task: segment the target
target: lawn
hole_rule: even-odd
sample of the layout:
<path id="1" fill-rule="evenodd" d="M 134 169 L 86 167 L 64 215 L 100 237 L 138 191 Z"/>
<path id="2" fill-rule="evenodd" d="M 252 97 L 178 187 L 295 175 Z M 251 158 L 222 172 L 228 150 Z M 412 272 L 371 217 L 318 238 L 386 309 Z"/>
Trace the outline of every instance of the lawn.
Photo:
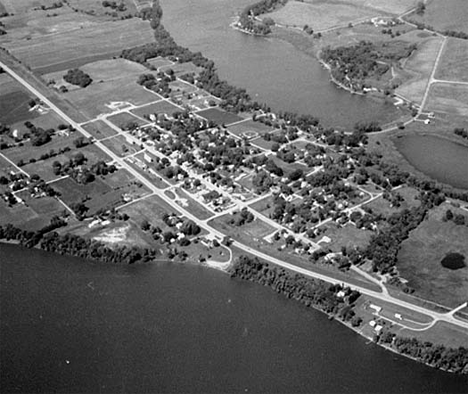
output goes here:
<path id="1" fill-rule="evenodd" d="M 411 14 L 408 19 L 424 23 L 433 27 L 434 29 L 442 31 L 448 30 L 457 31 L 468 33 L 468 2 L 465 0 L 432 0 L 426 5 L 426 9 L 423 15 L 419 16 L 415 14 Z"/>
<path id="2" fill-rule="evenodd" d="M 418 48 L 407 60 L 404 66 L 404 71 L 409 72 L 412 76 L 409 80 L 396 89 L 396 93 L 418 104 L 420 104 L 422 100 L 439 51 L 442 43 L 442 39 L 438 37 L 434 38 L 431 37 L 423 42 Z"/>
<path id="3" fill-rule="evenodd" d="M 454 38 L 448 38 L 435 75 L 436 79 L 455 81 L 468 82 L 468 41 L 466 40 Z"/>
<path id="4" fill-rule="evenodd" d="M 156 114 L 165 114 L 171 116 L 176 112 L 181 112 L 182 109 L 171 103 L 165 100 L 161 100 L 156 103 L 151 104 L 140 107 L 131 111 L 134 114 L 140 117 L 144 117 L 145 115 Z"/>
<path id="5" fill-rule="evenodd" d="M 216 108 L 211 108 L 197 112 L 197 116 L 198 115 L 208 120 L 214 121 L 216 123 L 220 125 L 227 125 L 244 120 L 240 116 L 230 113 L 224 111 Z"/>
<path id="6" fill-rule="evenodd" d="M 7 42 L 3 45 L 15 56 L 34 70 L 39 70 L 45 73 L 52 72 L 46 68 L 53 66 L 55 70 L 60 69 L 65 70 L 71 67 L 70 63 L 82 58 L 89 58 L 96 55 L 111 54 L 117 54 L 123 49 L 154 41 L 153 33 L 147 21 L 136 18 L 116 22 L 110 21 L 94 20 L 88 16 L 73 13 L 57 17 L 53 19 L 49 18 L 46 25 L 43 19 L 42 34 L 33 35 L 29 40 L 15 40 L 11 42 Z M 61 34 L 43 34 L 51 32 L 56 32 Z M 44 25 L 48 28 L 44 33 Z M 27 27 L 30 28 L 30 20 Z"/>
<path id="7" fill-rule="evenodd" d="M 0 123 L 11 125 L 15 123 L 28 120 L 33 118 L 39 115 L 36 111 L 30 111 L 29 102 L 32 97 L 28 94 L 22 91 L 17 91 L 15 92 L 8 93 L 0 96 Z"/>
<path id="8" fill-rule="evenodd" d="M 468 116 L 468 85 L 441 83 L 436 83 L 431 86 L 425 109 L 430 111 L 439 112 L 464 116 Z"/>
<path id="9" fill-rule="evenodd" d="M 83 126 L 82 127 L 87 131 L 94 137 L 99 140 L 100 139 L 117 135 L 117 131 L 116 131 L 107 124 L 101 120 L 98 120 L 87 124 Z"/>
<path id="10" fill-rule="evenodd" d="M 468 257 L 468 227 L 456 225 L 452 222 L 443 222 L 441 218 L 447 208 L 455 212 L 453 207 L 445 204 L 431 211 L 428 218 L 416 229 L 411 232 L 409 238 L 402 243 L 398 258 L 397 266 L 401 276 L 409 281 L 409 285 L 415 289 L 415 295 L 452 308 L 466 301 L 466 290 L 468 286 L 468 267 L 456 270 L 452 270 L 442 267 L 441 260 L 449 253 L 456 252 Z"/>
<path id="11" fill-rule="evenodd" d="M 65 98 L 69 100 L 91 119 L 95 118 L 100 114 L 112 112 L 112 109 L 107 106 L 113 102 L 127 102 L 137 106 L 158 100 L 160 96 L 143 88 L 142 86 L 138 85 L 134 79 L 129 77 L 118 81 L 118 83 L 110 82 L 106 82 L 102 83 L 94 82 L 84 89 L 75 90 L 64 94 Z"/>

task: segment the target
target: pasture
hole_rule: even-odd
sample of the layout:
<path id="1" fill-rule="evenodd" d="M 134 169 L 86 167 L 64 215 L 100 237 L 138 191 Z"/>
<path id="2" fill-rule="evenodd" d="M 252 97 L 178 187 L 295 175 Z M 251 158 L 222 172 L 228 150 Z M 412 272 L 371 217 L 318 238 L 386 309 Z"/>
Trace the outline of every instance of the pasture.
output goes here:
<path id="1" fill-rule="evenodd" d="M 415 230 L 411 231 L 409 238 L 403 241 L 398 256 L 397 267 L 401 277 L 409 281 L 409 285 L 416 290 L 415 295 L 452 308 L 466 301 L 466 290 L 468 286 L 468 266 L 462 269 L 452 270 L 445 268 L 441 265 L 441 260 L 449 253 L 459 253 L 468 258 L 468 227 L 441 220 L 445 212 L 449 208 L 455 213 L 455 209 L 447 204 L 443 204 L 429 212 L 429 216 Z"/>
<path id="2" fill-rule="evenodd" d="M 161 101 L 140 107 L 136 109 L 131 110 L 132 113 L 140 117 L 147 116 L 151 114 L 165 114 L 168 116 L 172 116 L 176 112 L 181 112 L 182 109 L 166 100 L 161 100 Z"/>
<path id="3" fill-rule="evenodd" d="M 153 33 L 148 22 L 133 18 L 116 23 L 111 21 L 105 22 L 95 22 L 88 17 L 82 21 L 83 16 L 74 12 L 70 21 L 62 21 L 57 25 L 48 26 L 52 32 L 61 34 L 41 34 L 32 36 L 29 40 L 17 40 L 2 44 L 15 56 L 34 70 L 39 69 L 43 72 L 47 72 L 46 67 L 55 67 L 60 63 L 63 70 L 70 69 L 68 63 L 84 57 L 106 54 L 118 54 L 121 50 L 154 41 Z M 53 23 L 59 20 L 53 18 Z"/>
<path id="4" fill-rule="evenodd" d="M 139 85 L 132 79 L 122 79 L 117 83 L 111 82 L 97 83 L 93 83 L 84 89 L 75 90 L 64 94 L 65 98 L 69 100 L 91 119 L 95 118 L 101 114 L 109 113 L 113 111 L 108 105 L 114 102 L 126 102 L 137 106 L 158 100 L 161 97 L 155 93 L 145 89 Z"/>
<path id="5" fill-rule="evenodd" d="M 427 3 L 425 13 L 420 16 L 415 14 L 411 14 L 408 19 L 423 23 L 432 27 L 437 30 L 442 31 L 448 30 L 455 31 L 460 31 L 468 33 L 468 2 L 465 0 L 432 0 Z"/>
<path id="6" fill-rule="evenodd" d="M 464 116 L 468 116 L 468 85 L 443 83 L 436 83 L 431 86 L 425 109 L 430 111 L 439 112 Z"/>
<path id="7" fill-rule="evenodd" d="M 435 75 L 436 79 L 453 81 L 468 82 L 468 41 L 466 40 L 454 38 L 448 38 Z"/>
<path id="8" fill-rule="evenodd" d="M 220 125 L 227 125 L 241 121 L 244 119 L 235 114 L 226 112 L 222 110 L 215 108 L 208 109 L 197 112 L 197 116 L 198 115 L 208 120 L 210 120 Z"/>
<path id="9" fill-rule="evenodd" d="M 410 79 L 396 89 L 396 93 L 417 104 L 421 104 L 431 74 L 442 42 L 442 38 L 436 37 L 438 38 L 430 38 L 424 41 L 413 54 L 409 57 L 404 65 L 404 71 L 408 72 L 412 75 Z"/>

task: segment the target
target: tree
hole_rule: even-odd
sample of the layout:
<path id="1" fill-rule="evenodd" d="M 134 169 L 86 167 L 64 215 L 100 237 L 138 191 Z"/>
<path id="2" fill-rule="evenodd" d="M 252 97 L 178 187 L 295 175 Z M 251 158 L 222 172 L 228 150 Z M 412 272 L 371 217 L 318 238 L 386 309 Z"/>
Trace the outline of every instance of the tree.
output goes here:
<path id="1" fill-rule="evenodd" d="M 79 69 L 70 69 L 63 77 L 64 80 L 69 83 L 75 85 L 85 88 L 86 87 L 92 83 L 92 80 L 90 76 Z"/>
<path id="2" fill-rule="evenodd" d="M 148 231 L 150 228 L 150 222 L 149 224 L 148 220 L 144 219 L 141 224 L 141 229 L 144 231 Z"/>

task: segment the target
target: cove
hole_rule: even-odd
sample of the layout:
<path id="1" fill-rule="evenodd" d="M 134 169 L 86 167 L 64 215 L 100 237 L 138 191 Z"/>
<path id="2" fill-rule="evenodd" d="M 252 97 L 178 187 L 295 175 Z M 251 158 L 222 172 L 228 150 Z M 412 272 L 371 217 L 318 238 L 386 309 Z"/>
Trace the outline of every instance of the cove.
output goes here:
<path id="1" fill-rule="evenodd" d="M 461 393 L 466 391 L 467 377 L 432 369 L 378 347 L 321 313 L 293 301 L 257 284 L 232 280 L 224 273 L 194 265 L 181 265 L 162 263 L 127 266 L 98 263 L 0 243 L 0 290 L 1 310 L 0 331 L 0 384 L 3 392 L 23 393 L 44 392 L 92 393 L 145 392 L 237 393 L 241 392 L 264 393 L 409 393 L 446 392 Z"/>
<path id="2" fill-rule="evenodd" d="M 316 59 L 303 53 L 290 44 L 276 39 L 251 36 L 232 29 L 229 25 L 242 9 L 253 2 L 252 0 L 160 0 L 164 12 L 162 22 L 177 43 L 195 52 L 200 51 L 205 56 L 215 62 L 220 77 L 235 86 L 245 88 L 254 100 L 265 103 L 276 111 L 288 111 L 313 115 L 319 118 L 324 125 L 345 129 L 351 129 L 357 121 L 377 121 L 382 125 L 399 117 L 400 111 L 395 106 L 380 99 L 353 95 L 338 88 L 329 81 L 329 75 Z"/>
<path id="3" fill-rule="evenodd" d="M 409 135 L 394 139 L 394 144 L 398 150 L 413 167 L 430 177 L 440 182 L 462 189 L 468 189 L 468 147 L 442 138 L 428 135 Z"/>

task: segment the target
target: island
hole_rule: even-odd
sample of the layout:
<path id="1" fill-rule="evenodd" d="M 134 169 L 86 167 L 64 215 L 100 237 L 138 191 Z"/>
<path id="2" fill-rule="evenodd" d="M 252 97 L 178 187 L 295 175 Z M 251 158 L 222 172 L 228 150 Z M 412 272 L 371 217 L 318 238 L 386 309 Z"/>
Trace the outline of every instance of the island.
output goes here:
<path id="1" fill-rule="evenodd" d="M 220 78 L 213 61 L 177 44 L 163 25 L 163 10 L 158 1 L 97 2 L 91 7 L 72 0 L 50 4 L 45 0 L 25 17 L 49 22 L 49 30 L 19 23 L 28 6 L 18 7 L 18 15 L 0 11 L 3 35 L 0 39 L 0 240 L 107 263 L 138 264 L 164 260 L 195 263 L 223 270 L 237 280 L 251 280 L 324 313 L 385 348 L 437 368 L 460 374 L 468 374 L 468 316 L 467 289 L 468 188 L 439 181 L 417 169 L 397 150 L 398 140 L 433 131 L 465 150 L 468 145 L 463 115 L 444 112 L 445 85 L 465 89 L 438 67 L 446 46 L 463 46 L 459 38 L 410 27 L 398 17 L 398 28 L 411 30 L 413 36 L 424 33 L 424 44 L 391 41 L 393 33 L 383 33 L 386 43 L 361 40 L 351 46 L 320 46 L 321 57 L 336 82 L 353 92 L 364 93 L 375 88 L 369 80 L 379 81 L 398 67 L 414 67 L 421 50 L 433 51 L 437 58 L 418 59 L 423 74 L 394 87 L 382 86 L 380 94 L 399 99 L 404 108 L 399 119 L 387 125 L 361 121 L 344 130 L 326 127 L 313 115 L 271 110 L 267 103 L 255 102 L 245 89 L 235 87 Z M 326 42 L 329 28 L 317 31 L 309 26 L 296 27 L 292 36 L 281 12 L 288 7 L 306 7 L 308 3 L 269 0 L 247 7 L 239 17 L 240 28 L 256 35 L 268 34 L 304 46 L 305 39 Z M 106 40 L 106 49 L 99 47 L 102 37 L 110 37 L 124 30 L 130 32 L 121 40 Z M 422 101 L 397 92 L 400 88 L 413 95 L 417 84 Z M 375 20 L 367 19 L 358 28 L 375 28 Z M 422 12 L 416 3 L 404 15 Z M 357 22 L 350 22 L 338 29 L 352 30 Z M 423 261 L 429 261 L 421 281 Z M 452 69 L 460 80 L 467 75 Z M 462 94 L 457 110 L 464 111 Z M 70 15 L 80 15 L 70 23 Z"/>

